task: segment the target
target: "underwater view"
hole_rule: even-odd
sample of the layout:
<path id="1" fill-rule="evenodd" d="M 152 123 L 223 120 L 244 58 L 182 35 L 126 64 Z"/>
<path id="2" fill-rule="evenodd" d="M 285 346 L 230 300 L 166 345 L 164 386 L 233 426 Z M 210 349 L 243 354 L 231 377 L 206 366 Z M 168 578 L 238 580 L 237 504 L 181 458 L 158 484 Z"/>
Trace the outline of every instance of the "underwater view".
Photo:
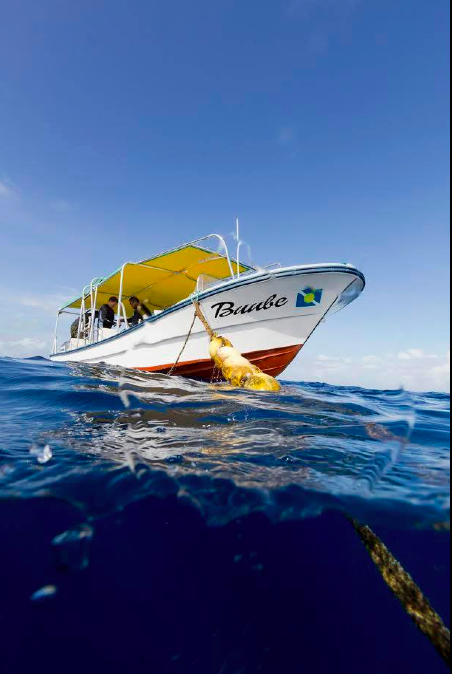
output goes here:
<path id="1" fill-rule="evenodd" d="M 359 535 L 361 524 L 370 528 L 413 579 L 446 627 L 450 624 L 450 396 L 443 394 L 420 394 L 284 382 L 281 394 L 261 394 L 164 375 L 150 375 L 101 366 L 55 364 L 43 359 L 19 360 L 0 358 L 0 512 L 2 587 L 0 630 L 2 670 L 12 674 L 40 666 L 45 672 L 107 672 L 167 674 L 280 674 L 330 672 L 349 674 L 435 673 L 445 671 L 444 650 L 417 628 Z"/>

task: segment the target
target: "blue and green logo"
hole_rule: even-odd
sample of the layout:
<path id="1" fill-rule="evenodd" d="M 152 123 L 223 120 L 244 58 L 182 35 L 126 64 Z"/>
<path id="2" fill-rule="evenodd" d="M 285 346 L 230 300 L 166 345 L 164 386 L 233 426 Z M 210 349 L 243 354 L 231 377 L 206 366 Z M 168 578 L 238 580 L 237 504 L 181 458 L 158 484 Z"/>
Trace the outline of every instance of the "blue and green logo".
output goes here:
<path id="1" fill-rule="evenodd" d="M 323 290 L 309 287 L 299 293 L 297 299 L 296 307 L 299 308 L 313 307 L 321 305 L 322 301 L 323 294 Z"/>

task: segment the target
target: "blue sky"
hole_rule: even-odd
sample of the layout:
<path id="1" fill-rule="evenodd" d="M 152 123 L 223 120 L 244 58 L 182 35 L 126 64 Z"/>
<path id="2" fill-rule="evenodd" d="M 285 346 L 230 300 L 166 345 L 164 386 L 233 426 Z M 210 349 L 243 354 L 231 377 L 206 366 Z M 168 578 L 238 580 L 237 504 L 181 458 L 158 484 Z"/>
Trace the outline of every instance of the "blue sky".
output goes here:
<path id="1" fill-rule="evenodd" d="M 0 308 L 5 319 L 0 327 L 0 355 L 25 356 L 47 352 L 55 306 L 92 278 L 116 268 L 126 259 L 139 259 L 212 231 L 231 232 L 237 214 L 254 259 L 263 264 L 278 261 L 286 264 L 350 260 L 366 273 L 369 285 L 363 298 L 321 328 L 289 373 L 289 377 L 373 386 L 447 389 L 450 369 L 449 342 L 450 102 L 450 5 L 448 0 L 257 0 L 135 0 L 127 3 L 117 0 L 17 0 L 0 6 Z"/>

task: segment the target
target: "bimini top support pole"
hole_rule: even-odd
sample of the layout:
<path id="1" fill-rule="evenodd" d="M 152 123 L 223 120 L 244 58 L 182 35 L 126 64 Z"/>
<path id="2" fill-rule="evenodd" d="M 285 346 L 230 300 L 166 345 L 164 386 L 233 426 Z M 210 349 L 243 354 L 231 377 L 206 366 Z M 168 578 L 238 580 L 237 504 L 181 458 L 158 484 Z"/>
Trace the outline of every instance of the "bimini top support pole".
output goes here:
<path id="1" fill-rule="evenodd" d="M 123 300 L 124 279 L 125 271 L 126 266 L 130 263 L 126 263 L 122 266 L 121 270 L 120 283 L 118 303 L 118 307 L 117 328 L 117 333 L 119 333 L 121 324 L 121 311 Z"/>
<path id="2" fill-rule="evenodd" d="M 58 333 L 60 314 L 61 316 L 62 311 L 60 310 L 57 315 L 55 328 L 53 346 L 53 354 L 54 356 L 57 352 L 58 346 Z"/>
<path id="3" fill-rule="evenodd" d="M 238 218 L 236 220 L 236 230 L 237 250 L 236 254 L 237 268 L 237 279 L 241 278 L 240 277 L 240 250 L 242 243 L 240 239 L 240 222 Z"/>

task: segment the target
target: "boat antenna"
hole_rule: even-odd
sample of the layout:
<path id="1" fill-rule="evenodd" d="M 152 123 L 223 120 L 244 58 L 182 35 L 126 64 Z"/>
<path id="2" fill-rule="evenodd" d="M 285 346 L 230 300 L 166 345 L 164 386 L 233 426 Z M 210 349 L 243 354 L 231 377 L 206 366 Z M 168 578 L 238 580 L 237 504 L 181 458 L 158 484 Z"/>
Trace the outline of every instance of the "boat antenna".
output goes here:
<path id="1" fill-rule="evenodd" d="M 236 256 L 237 264 L 237 278 L 241 277 L 240 276 L 240 249 L 241 245 L 240 236 L 240 222 L 238 217 L 236 220 L 236 230 L 237 252 Z"/>

